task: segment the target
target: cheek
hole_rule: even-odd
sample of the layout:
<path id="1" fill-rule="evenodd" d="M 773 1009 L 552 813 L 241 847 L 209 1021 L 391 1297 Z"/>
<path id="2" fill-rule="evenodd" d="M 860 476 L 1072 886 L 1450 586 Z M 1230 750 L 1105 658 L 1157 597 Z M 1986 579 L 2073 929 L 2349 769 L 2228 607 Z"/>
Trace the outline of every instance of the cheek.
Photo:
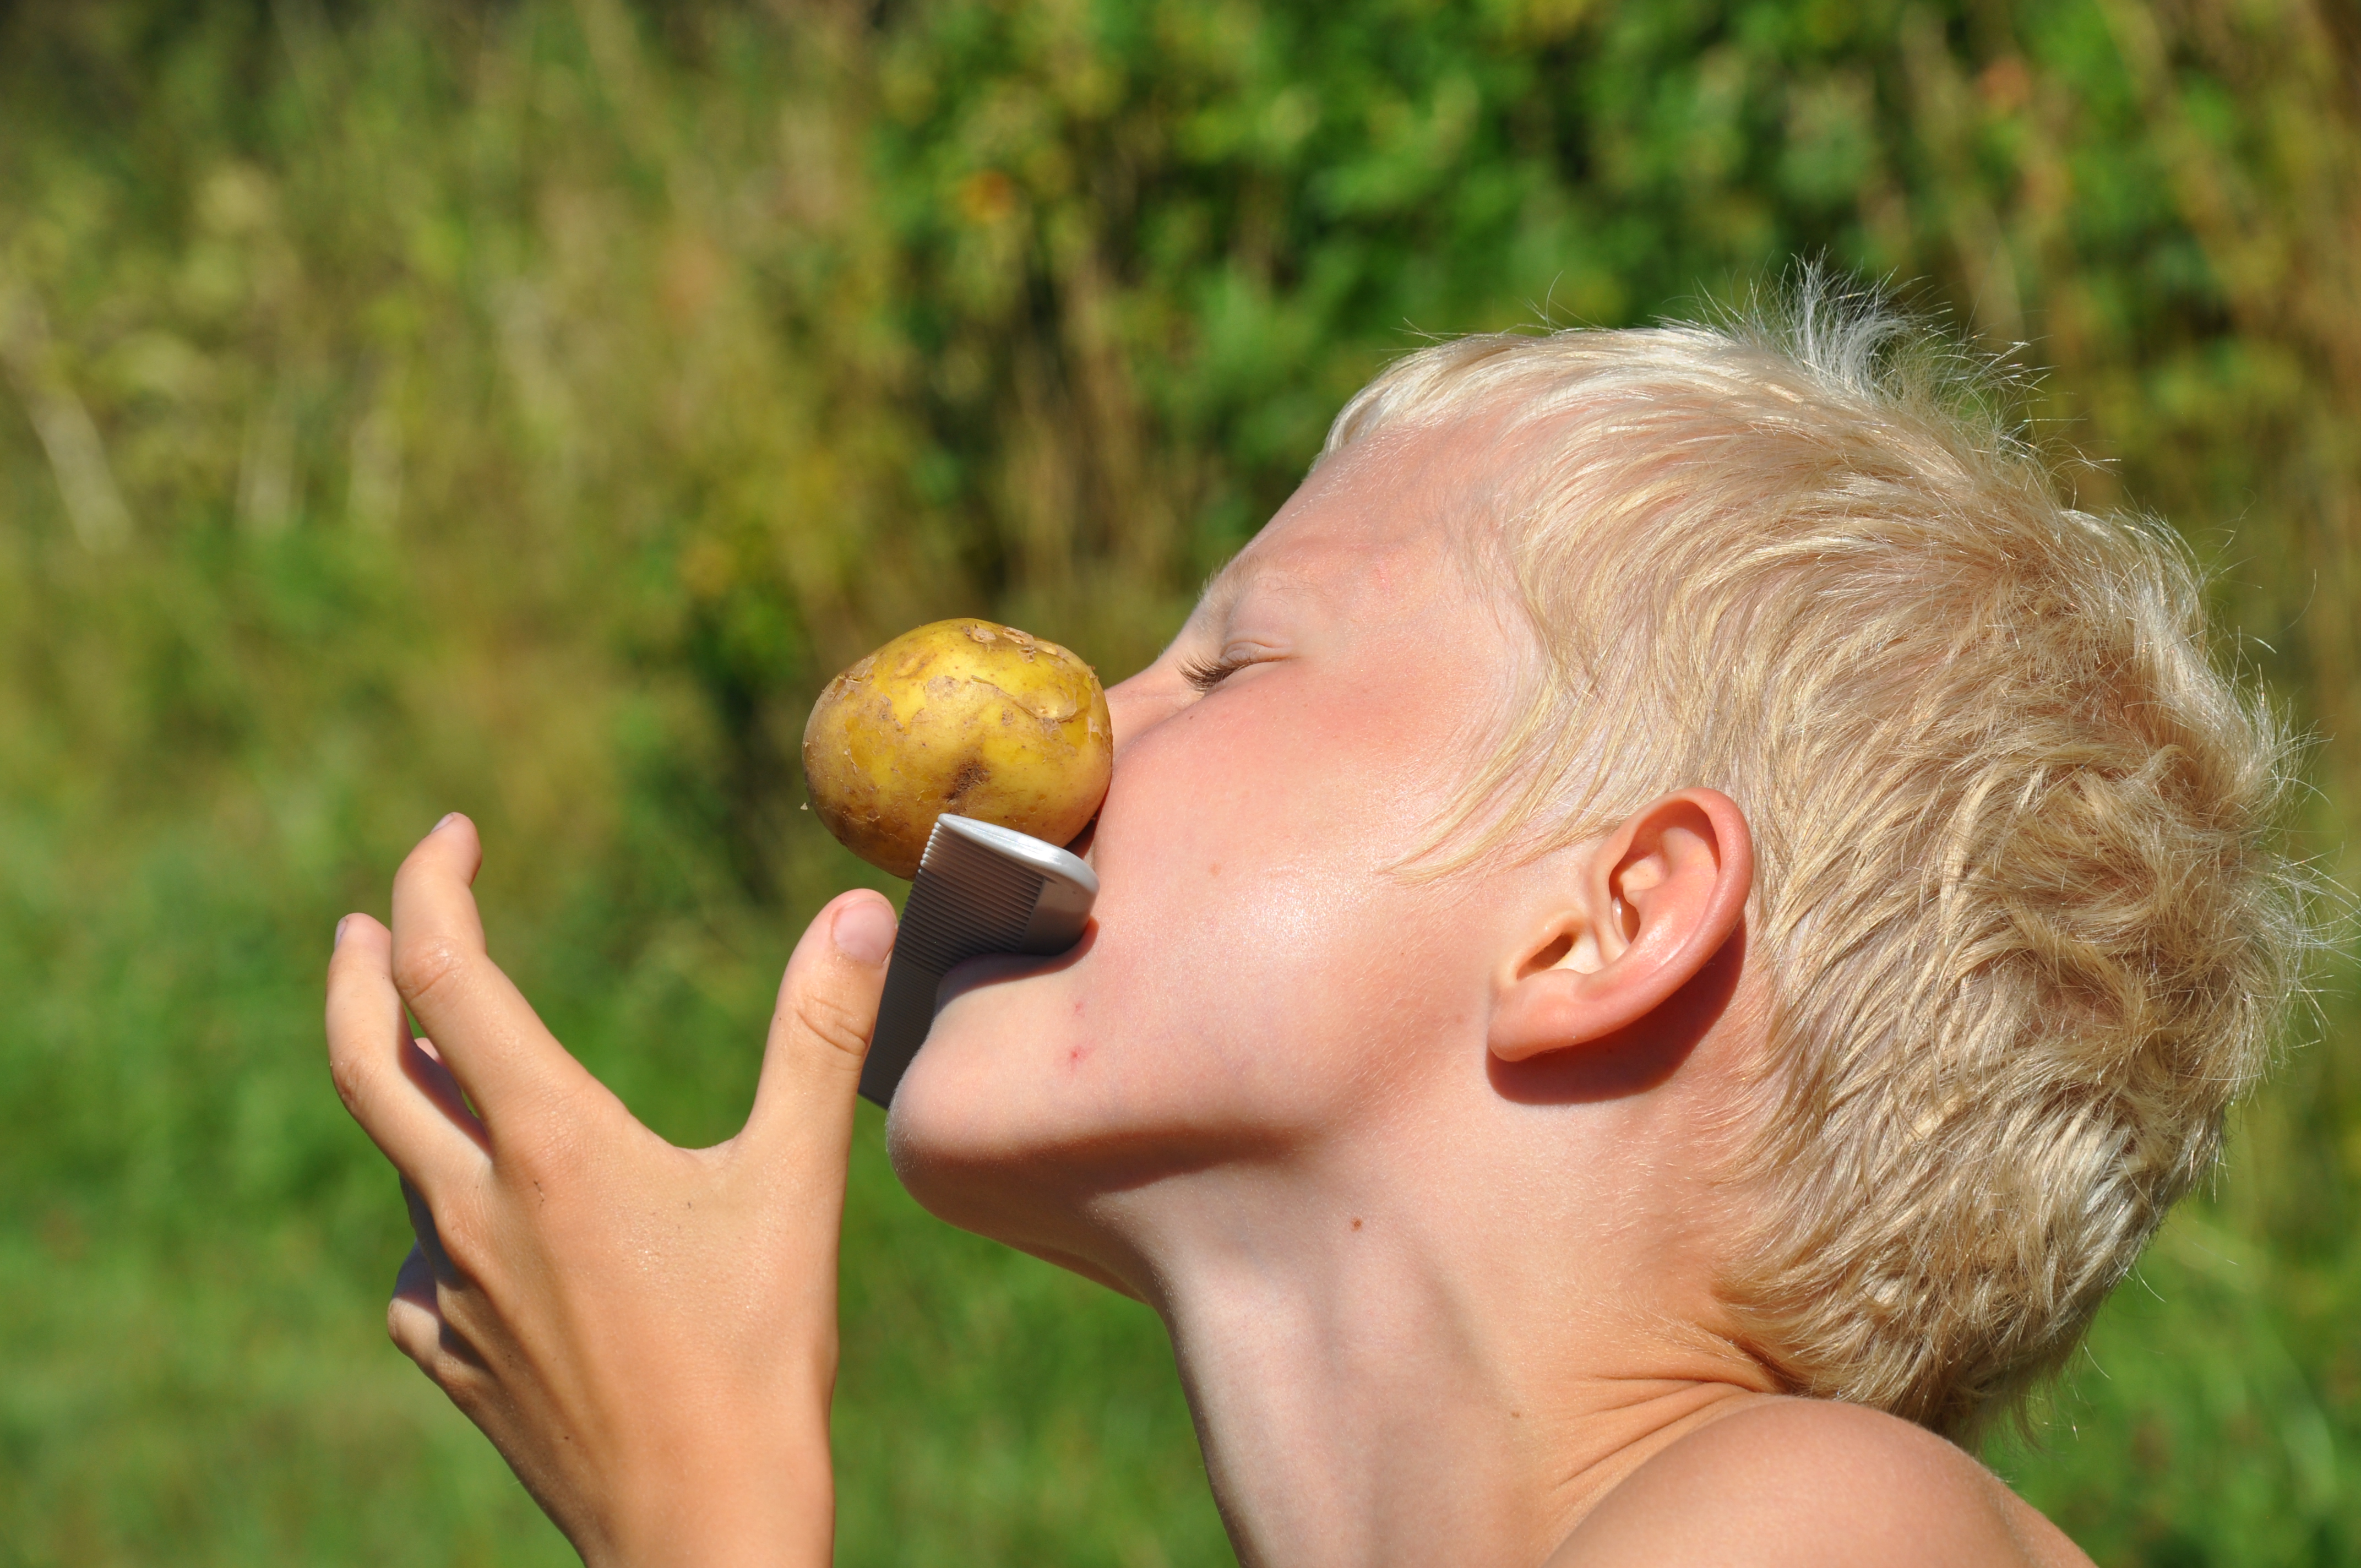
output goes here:
<path id="1" fill-rule="evenodd" d="M 895 1114 L 910 1149 L 989 1164 L 1112 1131 L 1192 1137 L 1213 1130 L 1334 1123 L 1349 1098 L 1389 1079 L 1471 1006 L 1469 925 L 1441 891 L 1389 873 L 1419 844 L 1457 775 L 1439 767 L 1451 725 L 1369 686 L 1317 692 L 1268 680 L 1189 709 L 1138 735 L 1121 752 L 1092 852 L 1103 885 L 1091 948 L 1072 965 L 956 996 L 905 1084 Z"/>
<path id="2" fill-rule="evenodd" d="M 1367 890 L 1400 850 L 1400 788 L 1388 755 L 1348 714 L 1244 691 L 1226 706 L 1210 702 L 1147 734 L 1122 758 L 1103 817 L 1094 858 L 1103 881 L 1102 920 L 1126 948 L 1138 944 L 1169 949 L 1178 967 L 1215 978 L 1202 964 L 1224 954 L 1273 955 L 1314 942 L 1336 909 Z"/>
<path id="3" fill-rule="evenodd" d="M 1317 713 L 1242 691 L 1225 714 L 1210 704 L 1144 737 L 1119 768 L 1098 839 L 1103 939 L 1077 992 L 1093 1016 L 1078 1020 L 1076 1046 L 1115 1052 L 1124 1073 L 1209 1078 L 1267 1097 L 1277 1076 L 1301 1082 L 1304 1068 L 1333 1048 L 1367 1048 L 1389 1026 L 1421 1024 L 1406 1012 L 1438 978 L 1437 894 L 1390 874 L 1441 804 L 1418 769 L 1404 764 L 1418 748 L 1387 743 L 1393 712 L 1362 712 L 1353 701 L 1324 704 Z"/>
<path id="4" fill-rule="evenodd" d="M 1259 679 L 1255 674 L 1140 734 L 1120 752 L 1102 825 L 1102 852 L 1159 867 L 1201 859 L 1206 868 L 1308 859 L 1345 872 L 1388 864 L 1414 847 L 1418 832 L 1444 801 L 1444 755 L 1455 752 L 1457 704 L 1434 690 L 1389 691 L 1383 681 L 1301 675 L 1283 665 Z"/>

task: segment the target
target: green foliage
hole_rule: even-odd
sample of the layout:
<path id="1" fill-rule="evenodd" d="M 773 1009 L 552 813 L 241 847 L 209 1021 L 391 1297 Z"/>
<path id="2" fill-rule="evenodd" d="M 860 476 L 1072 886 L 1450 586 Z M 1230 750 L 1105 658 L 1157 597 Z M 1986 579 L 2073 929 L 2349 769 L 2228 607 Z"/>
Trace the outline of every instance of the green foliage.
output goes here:
<path id="1" fill-rule="evenodd" d="M 418 830 L 455 806 L 483 824 L 494 948 L 577 1051 L 661 1132 L 709 1141 L 743 1110 L 777 966 L 810 909 L 864 873 L 801 813 L 794 740 L 818 681 L 889 632 L 939 614 L 991 612 L 1060 638 L 1117 676 L 1154 653 L 1194 588 L 1291 488 L 1339 401 L 1419 335 L 1550 321 L 1619 323 L 1733 298 L 1806 253 L 1883 277 L 2052 374 L 2025 393 L 2044 437 L 2109 458 L 2071 471 L 2087 501 L 2162 510 L 2219 565 L 2237 649 L 2324 738 L 2304 842 L 2350 885 L 2361 774 L 2361 125 L 2353 32 L 2312 0 L 2088 0 L 1831 5 L 1819 0 L 1359 0 L 1316 8 L 1202 0 L 621 8 L 614 0 L 343 7 L 27 2 L 0 12 L 0 1562 L 561 1562 L 565 1550 L 474 1433 L 375 1335 L 382 1293 L 405 1240 L 388 1171 L 337 1105 L 320 1065 L 317 974 L 336 915 L 381 905 L 387 874 Z M 2220 1192 L 2175 1220 L 2033 1444 L 1994 1458 L 2104 1563 L 2333 1563 L 2361 1553 L 2360 1073 L 2333 985 L 2327 1030 L 2244 1115 Z M 1143 1310 L 922 1217 L 893 1184 L 865 1112 L 848 1224 L 840 1448 L 846 1561 L 1194 1563 L 1226 1559 L 1158 1328 Z"/>

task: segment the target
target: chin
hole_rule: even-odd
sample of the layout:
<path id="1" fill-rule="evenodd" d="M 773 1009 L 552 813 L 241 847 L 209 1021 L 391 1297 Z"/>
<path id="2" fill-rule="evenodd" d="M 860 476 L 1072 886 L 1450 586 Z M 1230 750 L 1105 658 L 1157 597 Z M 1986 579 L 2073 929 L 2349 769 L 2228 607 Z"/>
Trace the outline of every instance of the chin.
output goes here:
<path id="1" fill-rule="evenodd" d="M 1057 1070 L 1060 1060 L 1084 1061 L 1090 1053 L 1049 1038 L 1025 995 L 1028 981 L 956 987 L 897 1089 L 887 1115 L 888 1149 L 897 1176 L 919 1204 L 948 1223 L 1023 1246 L 1056 1223 L 1052 1213 L 1072 1197 L 1059 1153 L 1094 1140 L 1076 1112 L 1072 1070 Z"/>
<path id="2" fill-rule="evenodd" d="M 1100 1201 L 1207 1163 L 1229 1119 L 1221 1107 L 1201 1103 L 1206 1085 L 1190 1071 L 1190 1042 L 1146 1026 L 1110 1034 L 1087 1028 L 1086 1016 L 1117 1014 L 1140 1024 L 1147 1008 L 1123 1005 L 1083 984 L 1089 971 L 1056 961 L 988 959 L 954 972 L 932 1030 L 895 1092 L 887 1121 L 888 1149 L 898 1179 L 923 1208 L 948 1223 L 1074 1266 L 1073 1256 L 1105 1253 L 1110 1207 Z"/>
<path id="3" fill-rule="evenodd" d="M 919 1206 L 947 1223 L 1016 1248 L 1136 1299 L 1148 1299 L 1136 1280 L 1143 1276 L 1122 1262 L 1132 1251 L 1092 1216 L 1098 1186 L 1069 1157 L 1078 1140 L 1056 1135 L 1037 1097 L 1011 1091 L 1016 1075 L 994 1069 L 987 1075 L 996 1081 L 988 1093 L 969 1092 L 972 1080 L 946 1050 L 926 1072 L 931 1040 L 897 1089 L 887 1120 L 888 1152 L 896 1176 Z"/>

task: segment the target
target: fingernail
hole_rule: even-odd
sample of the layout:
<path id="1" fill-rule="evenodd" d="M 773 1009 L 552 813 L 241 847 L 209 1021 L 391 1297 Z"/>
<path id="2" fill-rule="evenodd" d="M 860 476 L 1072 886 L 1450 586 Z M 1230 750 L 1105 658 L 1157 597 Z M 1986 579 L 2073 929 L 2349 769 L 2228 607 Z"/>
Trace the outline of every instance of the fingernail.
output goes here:
<path id="1" fill-rule="evenodd" d="M 340 948 L 345 936 L 346 927 L 349 923 L 350 916 L 339 919 L 335 930 L 333 948 Z"/>
<path id="2" fill-rule="evenodd" d="M 445 814 L 430 831 L 430 835 L 438 832 L 458 819 L 461 814 L 455 811 Z"/>
<path id="3" fill-rule="evenodd" d="M 864 964 L 875 965 L 885 961 L 895 937 L 895 921 L 890 907 L 881 902 L 862 900 L 842 906 L 835 915 L 831 931 L 832 940 L 840 952 Z"/>

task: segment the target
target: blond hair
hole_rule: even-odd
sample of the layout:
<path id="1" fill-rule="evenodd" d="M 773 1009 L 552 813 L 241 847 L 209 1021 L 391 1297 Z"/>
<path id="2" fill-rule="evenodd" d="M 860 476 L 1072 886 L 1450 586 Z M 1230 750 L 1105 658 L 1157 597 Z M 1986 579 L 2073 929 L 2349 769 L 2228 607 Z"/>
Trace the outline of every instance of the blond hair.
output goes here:
<path id="1" fill-rule="evenodd" d="M 2209 660 L 2200 577 L 2177 538 L 2154 521 L 2089 515 L 2060 501 L 2047 466 L 1999 411 L 1994 382 L 1938 335 L 1809 277 L 1782 313 L 1713 325 L 1463 337 L 1411 355 L 1362 390 L 1335 419 L 1326 454 L 1400 426 L 1487 419 L 1499 445 L 1475 503 L 1503 526 L 1471 531 L 1510 573 L 1544 652 L 1543 674 L 1452 824 L 1456 864 L 1506 849 L 1537 851 L 1594 837 L 1661 792 L 1706 784 L 1739 801 L 1758 839 L 1748 967 L 1768 979 L 1767 1049 L 1732 1181 L 1746 1195 L 1747 1241 L 1719 1284 L 1741 1339 L 1794 1390 L 1866 1403 L 1960 1437 L 2060 1365 L 2163 1217 L 2217 1157 L 2226 1106 L 2257 1078 L 2310 940 L 2301 872 L 2273 848 L 2291 761 L 2281 725 Z"/>

